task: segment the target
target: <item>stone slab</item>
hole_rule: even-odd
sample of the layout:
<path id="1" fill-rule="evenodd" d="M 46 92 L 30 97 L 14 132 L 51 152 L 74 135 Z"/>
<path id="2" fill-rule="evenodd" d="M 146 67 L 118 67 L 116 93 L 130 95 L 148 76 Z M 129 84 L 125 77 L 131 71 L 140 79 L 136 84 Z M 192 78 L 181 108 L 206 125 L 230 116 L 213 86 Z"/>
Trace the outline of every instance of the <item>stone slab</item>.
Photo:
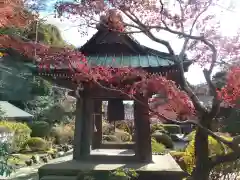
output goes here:
<path id="1" fill-rule="evenodd" d="M 104 163 L 95 161 L 78 161 L 72 160 L 60 163 L 50 164 L 45 165 L 39 168 L 39 176 L 40 180 L 53 180 L 52 177 L 57 176 L 62 178 L 66 177 L 77 178 L 80 172 L 88 172 L 90 171 L 98 174 L 105 175 L 114 170 L 118 168 L 131 168 L 136 170 L 139 174 L 139 180 L 158 179 L 162 179 L 181 180 L 186 175 L 175 161 L 169 153 L 165 155 L 153 155 L 153 162 L 149 163 L 138 163 L 134 162 L 125 164 L 108 163 Z M 119 152 L 118 150 L 114 152 Z"/>
<path id="2" fill-rule="evenodd" d="M 49 172 L 57 171 L 61 172 L 62 171 L 72 170 L 73 171 L 89 171 L 93 170 L 104 171 L 110 171 L 119 168 L 123 167 L 126 168 L 132 168 L 138 171 L 170 171 L 168 172 L 175 171 L 182 172 L 182 170 L 169 153 L 165 155 L 153 155 L 153 162 L 151 163 L 138 163 L 118 164 L 113 164 L 109 163 L 107 164 L 103 164 L 95 162 L 87 162 L 75 161 L 73 160 L 61 163 L 52 164 L 48 164 L 43 166 L 39 169 L 40 172 L 46 170 Z"/>
<path id="3" fill-rule="evenodd" d="M 75 177 L 67 176 L 46 176 L 40 179 L 41 180 L 76 180 L 78 179 L 74 176 Z"/>
<path id="4" fill-rule="evenodd" d="M 135 154 L 135 152 L 133 150 L 129 149 L 94 149 L 96 150 L 92 150 L 90 154 L 91 155 L 98 155 L 113 156 L 134 156 Z"/>

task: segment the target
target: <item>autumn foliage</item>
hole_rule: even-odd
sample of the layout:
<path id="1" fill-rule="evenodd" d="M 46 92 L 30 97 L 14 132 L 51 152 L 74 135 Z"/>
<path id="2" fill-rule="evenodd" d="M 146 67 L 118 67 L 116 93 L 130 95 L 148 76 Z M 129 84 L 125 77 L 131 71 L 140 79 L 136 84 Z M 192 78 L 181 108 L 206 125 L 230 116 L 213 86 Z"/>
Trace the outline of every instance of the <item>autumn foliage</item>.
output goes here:
<path id="1" fill-rule="evenodd" d="M 21 28 L 27 26 L 33 18 L 33 16 L 28 12 L 24 8 L 24 4 L 23 0 L 0 0 L 0 18 L 1 16 L 0 23 L 0 27 L 14 27 Z"/>
<path id="2" fill-rule="evenodd" d="M 114 89 L 135 99 L 138 95 L 149 96 L 155 94 L 165 95 L 168 104 L 168 108 L 180 115 L 186 117 L 195 113 L 198 117 L 198 121 L 193 121 L 180 118 L 177 120 L 185 120 L 179 123 L 190 123 L 197 126 L 195 140 L 194 144 L 195 148 L 196 164 L 194 180 L 208 180 L 210 170 L 218 164 L 225 162 L 234 161 L 240 157 L 239 145 L 222 138 L 211 131 L 211 124 L 216 117 L 219 111 L 220 105 L 223 101 L 235 107 L 240 96 L 240 69 L 238 65 L 240 48 L 239 34 L 237 31 L 234 37 L 224 37 L 220 31 L 220 20 L 217 13 L 213 10 L 220 1 L 218 0 L 183 0 L 170 1 L 148 0 L 84 0 L 86 1 L 65 2 L 57 3 L 55 7 L 58 17 L 64 17 L 70 19 L 78 19 L 80 30 L 85 29 L 85 27 L 102 28 L 106 28 L 111 31 L 119 31 L 119 33 L 142 33 L 155 42 L 164 45 L 172 56 L 174 62 L 178 67 L 183 82 L 180 88 L 173 82 L 158 74 L 149 74 L 142 70 L 125 67 L 118 68 L 98 66 L 93 67 L 89 66 L 86 58 L 81 52 L 67 48 L 52 47 L 37 43 L 24 40 L 13 35 L 4 35 L 0 37 L 0 48 L 12 48 L 29 57 L 37 61 L 40 70 L 46 71 L 64 66 L 68 66 L 70 75 L 73 81 L 77 83 L 86 82 L 91 85 Z M 198 63 L 204 68 L 203 72 L 208 86 L 214 97 L 212 101 L 211 107 L 207 107 L 202 104 L 184 77 L 183 59 L 187 56 L 194 63 Z M 24 3 L 21 1 L 14 1 L 0 1 L 0 28 L 11 27 L 22 27 L 29 22 L 32 18 L 24 15 Z M 225 87 L 217 91 L 214 84 L 211 79 L 212 74 L 215 67 L 233 63 L 237 64 L 229 69 L 227 82 Z M 209 157 L 208 140 L 208 135 L 210 135 L 218 141 L 227 145 L 234 151 L 222 157 L 217 156 Z M 178 37 L 183 40 L 183 46 L 178 56 L 175 56 L 175 52 L 169 43 L 165 40 L 157 36 L 158 31 L 166 32 Z M 160 96 L 152 100 L 157 102 L 156 105 L 151 107 L 152 113 L 173 122 L 158 111 L 157 104 L 161 101 L 163 96 Z"/>
<path id="3" fill-rule="evenodd" d="M 50 69 L 50 67 L 56 68 L 63 65 L 68 65 L 74 76 L 74 82 L 86 81 L 100 85 L 104 84 L 111 88 L 119 89 L 124 93 L 126 93 L 133 97 L 134 94 L 140 93 L 144 95 L 149 95 L 157 93 L 164 94 L 168 97 L 168 102 L 171 109 L 180 114 L 191 114 L 195 112 L 189 93 L 178 88 L 173 81 L 169 81 L 164 77 L 160 75 L 151 75 L 139 69 L 125 68 L 117 68 L 97 66 L 98 67 L 89 67 L 86 58 L 80 52 L 66 48 L 62 48 L 50 47 L 39 43 L 29 42 L 11 35 L 5 35 L 0 37 L 0 47 L 8 48 L 10 47 L 36 60 L 40 63 L 40 68 Z M 126 28 L 135 28 L 140 32 L 144 33 L 154 40 L 154 37 L 149 30 L 151 29 L 168 31 L 181 37 L 185 37 L 184 31 L 178 31 L 185 28 L 186 24 L 189 26 L 194 19 L 198 17 L 199 12 L 212 4 L 206 0 L 193 3 L 182 2 L 182 6 L 181 11 L 173 11 L 155 1 L 101 1 L 84 1 L 84 3 L 61 3 L 56 5 L 56 9 L 59 17 L 67 15 L 67 17 L 75 16 L 82 20 L 87 25 L 101 28 L 107 28 L 113 31 L 128 32 Z M 216 65 L 217 59 L 213 60 L 213 54 L 211 47 L 205 43 L 204 39 L 211 39 L 217 46 L 218 56 L 225 60 L 229 54 L 236 59 L 238 57 L 236 49 L 240 46 L 235 39 L 231 39 L 220 36 L 219 32 L 213 27 L 203 27 L 202 24 L 211 23 L 215 17 L 213 13 L 198 20 L 195 25 L 197 30 L 204 31 L 204 36 L 190 36 L 189 45 L 186 49 L 191 53 L 191 59 L 195 62 L 202 64 L 211 64 Z M 1 17 L 0 22 L 2 27 L 16 27 L 21 28 L 28 24 L 33 19 L 31 15 L 24 10 L 24 1 L 2 1 Z M 231 71 L 229 84 L 219 94 L 220 98 L 232 103 L 234 98 L 240 95 L 235 87 L 238 87 L 236 79 L 240 78 L 235 74 L 239 72 L 236 69 Z M 227 95 L 231 88 L 231 96 Z M 126 18 L 134 22 L 125 21 Z M 95 21 L 95 17 L 101 18 Z"/>
<path id="4" fill-rule="evenodd" d="M 239 102 L 240 86 L 240 68 L 238 67 L 232 67 L 229 72 L 227 78 L 227 84 L 219 91 L 218 92 L 219 98 L 223 100 L 231 106 L 235 106 L 235 105 L 239 106 Z"/>

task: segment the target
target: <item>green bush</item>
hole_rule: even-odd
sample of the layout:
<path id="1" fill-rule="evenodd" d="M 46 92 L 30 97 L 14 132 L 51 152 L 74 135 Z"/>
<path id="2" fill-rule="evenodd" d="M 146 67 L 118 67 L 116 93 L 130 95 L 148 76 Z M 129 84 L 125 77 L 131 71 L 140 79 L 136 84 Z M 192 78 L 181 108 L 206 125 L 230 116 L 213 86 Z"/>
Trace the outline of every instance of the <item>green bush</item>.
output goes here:
<path id="1" fill-rule="evenodd" d="M 103 121 L 102 127 L 102 131 L 103 135 L 108 135 L 113 134 L 114 130 L 114 126 L 113 125 L 108 123 L 109 122 Z"/>
<path id="2" fill-rule="evenodd" d="M 151 133 L 157 132 L 156 131 L 164 133 L 168 133 L 167 132 L 164 127 L 163 124 L 157 123 L 153 124 L 152 123 L 150 127 Z"/>
<path id="3" fill-rule="evenodd" d="M 170 153 L 170 154 L 175 160 L 183 170 L 186 170 L 186 165 L 184 161 L 184 158 L 185 152 L 177 151 L 173 151 L 171 152 Z"/>
<path id="4" fill-rule="evenodd" d="M 134 133 L 133 132 L 133 126 L 135 125 L 131 124 L 134 122 L 130 121 L 116 121 L 116 128 L 117 128 L 126 132 L 130 134 Z"/>
<path id="5" fill-rule="evenodd" d="M 43 151 L 47 150 L 48 146 L 48 143 L 43 139 L 39 137 L 34 137 L 30 138 L 26 143 L 25 146 L 29 148 L 33 151 Z"/>
<path id="6" fill-rule="evenodd" d="M 115 142 L 118 143 L 122 142 L 121 139 L 120 139 L 114 135 L 103 135 L 103 141 L 111 142 Z"/>
<path id="7" fill-rule="evenodd" d="M 68 124 L 64 125 L 65 124 L 61 124 L 53 128 L 52 129 L 51 133 L 50 133 L 53 138 L 55 139 L 55 143 L 58 144 L 66 144 L 70 143 L 71 144 L 73 143 L 74 135 L 74 127 L 73 129 L 72 125 Z"/>
<path id="8" fill-rule="evenodd" d="M 30 122 L 29 126 L 31 129 L 32 130 L 31 137 L 46 137 L 50 135 L 51 127 L 48 122 L 42 121 L 36 121 L 31 123 Z"/>
<path id="9" fill-rule="evenodd" d="M 12 166 L 10 165 L 9 165 L 8 161 L 10 157 L 10 154 L 8 153 L 9 145 L 6 143 L 1 143 L 0 146 L 0 158 L 1 156 L 0 165 L 1 167 L 0 172 L 0 176 L 10 176 L 10 175 L 13 171 L 14 170 Z"/>
<path id="10" fill-rule="evenodd" d="M 156 139 L 157 142 L 162 144 L 165 145 L 166 148 L 172 149 L 174 146 L 173 142 L 171 138 L 171 137 L 166 134 L 160 132 L 156 132 L 152 134 L 152 137 Z"/>
<path id="11" fill-rule="evenodd" d="M 195 131 L 193 131 L 192 134 L 192 139 L 189 143 L 185 150 L 183 157 L 184 162 L 186 167 L 186 171 L 190 174 L 192 171 L 194 167 L 195 163 L 195 149 L 194 145 L 195 141 Z M 220 155 L 229 151 L 231 151 L 226 146 L 220 143 L 210 136 L 208 137 L 209 151 L 209 156 L 218 155 Z M 231 138 L 229 137 L 223 137 L 229 140 L 231 140 Z"/>
<path id="12" fill-rule="evenodd" d="M 155 153 L 164 153 L 166 151 L 166 147 L 162 144 L 157 142 L 153 137 L 151 140 L 152 152 Z"/>
<path id="13" fill-rule="evenodd" d="M 182 132 L 181 131 L 181 127 L 179 125 L 171 124 L 163 124 L 164 129 L 170 134 L 181 134 Z"/>
<path id="14" fill-rule="evenodd" d="M 190 141 L 194 139 L 195 137 L 196 131 L 193 131 L 187 135 L 186 138 L 189 142 Z"/>
<path id="15" fill-rule="evenodd" d="M 178 159 L 182 158 L 185 154 L 185 152 L 179 151 L 171 151 L 170 153 L 172 157 L 173 155 L 174 159 Z"/>
<path id="16" fill-rule="evenodd" d="M 122 130 L 116 129 L 116 130 L 113 135 L 114 135 L 119 139 L 124 142 L 128 142 L 132 140 L 132 138 L 130 134 L 129 133 Z"/>
<path id="17" fill-rule="evenodd" d="M 23 146 L 30 137 L 31 131 L 31 129 L 26 125 L 28 124 L 18 122 L 0 121 L 0 126 L 8 129 L 13 133 L 14 133 L 13 141 L 11 145 L 11 150 L 14 152 L 18 152 Z"/>

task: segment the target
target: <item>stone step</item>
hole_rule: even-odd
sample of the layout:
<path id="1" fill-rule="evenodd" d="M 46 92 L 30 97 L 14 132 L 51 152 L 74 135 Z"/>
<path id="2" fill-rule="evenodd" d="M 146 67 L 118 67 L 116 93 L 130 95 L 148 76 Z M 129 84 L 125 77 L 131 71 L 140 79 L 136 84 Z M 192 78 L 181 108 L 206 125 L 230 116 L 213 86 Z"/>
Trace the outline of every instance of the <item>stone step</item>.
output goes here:
<path id="1" fill-rule="evenodd" d="M 51 175 L 53 176 L 45 176 L 40 179 L 41 180 L 76 180 L 77 179 L 76 176 L 57 176 Z"/>

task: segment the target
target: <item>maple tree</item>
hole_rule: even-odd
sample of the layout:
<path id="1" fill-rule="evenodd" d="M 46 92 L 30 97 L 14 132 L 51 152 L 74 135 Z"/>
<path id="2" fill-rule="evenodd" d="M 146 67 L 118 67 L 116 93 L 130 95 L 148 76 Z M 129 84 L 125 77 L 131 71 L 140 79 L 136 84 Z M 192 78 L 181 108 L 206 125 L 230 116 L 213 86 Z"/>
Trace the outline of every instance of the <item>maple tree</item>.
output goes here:
<path id="1" fill-rule="evenodd" d="M 224 61 L 237 61 L 239 49 L 238 33 L 233 37 L 224 37 L 220 33 L 216 16 L 210 9 L 216 6 L 217 0 L 198 0 L 182 1 L 178 0 L 168 3 L 152 0 L 106 0 L 86 1 L 73 3 L 65 2 L 56 4 L 56 9 L 59 17 L 72 16 L 79 18 L 84 23 L 79 25 L 82 29 L 85 26 L 91 27 L 102 26 L 121 33 L 143 33 L 155 42 L 165 45 L 172 56 L 174 62 L 178 65 L 183 82 L 180 89 L 174 83 L 159 75 L 151 75 L 139 69 L 125 68 L 117 68 L 99 66 L 90 68 L 87 61 L 81 52 L 67 48 L 52 47 L 37 43 L 24 41 L 8 34 L 0 37 L 0 47 L 11 48 L 15 49 L 27 56 L 34 57 L 40 64 L 41 68 L 50 69 L 50 66 L 60 66 L 67 63 L 74 76 L 73 80 L 79 83 L 84 82 L 92 83 L 101 87 L 106 88 L 130 95 L 133 99 L 135 94 L 140 94 L 144 95 L 153 94 L 166 94 L 170 108 L 179 114 L 189 115 L 195 113 L 198 117 L 199 121 L 176 121 L 164 116 L 154 108 L 150 109 L 151 112 L 156 114 L 165 120 L 181 124 L 190 123 L 198 127 L 196 132 L 195 141 L 195 149 L 196 161 L 193 176 L 194 180 L 204 180 L 208 179 L 209 173 L 213 167 L 220 163 L 231 161 L 235 160 L 240 157 L 239 146 L 233 141 L 229 141 L 217 135 L 211 131 L 211 124 L 219 110 L 220 103 L 223 101 L 234 107 L 236 99 L 240 95 L 239 86 L 239 68 L 236 66 L 229 71 L 228 80 L 226 86 L 217 91 L 211 79 L 213 68 Z M 214 96 L 211 108 L 205 107 L 200 101 L 189 85 L 184 76 L 183 61 L 186 53 L 194 62 L 201 64 L 204 68 L 203 72 L 207 83 Z M 227 145 L 233 150 L 231 153 L 220 156 L 208 157 L 208 135 L 210 135 L 218 141 Z M 153 31 L 164 31 L 180 37 L 184 42 L 180 53 L 177 57 L 174 51 L 170 44 L 166 41 L 157 37 Z M 11 27 L 11 23 L 9 23 L 5 20 L 2 27 Z M 155 101 L 160 100 L 155 97 Z"/>
<path id="2" fill-rule="evenodd" d="M 165 93 L 169 101 L 171 108 L 178 113 L 195 113 L 198 117 L 199 121 L 192 121 L 188 120 L 179 122 L 169 119 L 165 117 L 166 120 L 180 124 L 189 123 L 195 124 L 197 127 L 195 139 L 195 153 L 196 157 L 195 168 L 192 174 L 193 179 L 198 180 L 204 180 L 209 179 L 209 174 L 212 168 L 220 163 L 232 161 L 240 157 L 239 148 L 237 144 L 233 141 L 229 141 L 217 135 L 211 131 L 211 124 L 218 114 L 221 102 L 225 102 L 232 106 L 236 105 L 236 100 L 239 96 L 239 67 L 234 67 L 229 70 L 227 85 L 218 91 L 211 79 L 213 69 L 224 61 L 233 62 L 237 61 L 239 57 L 239 33 L 232 37 L 224 37 L 220 31 L 219 20 L 216 14 L 213 10 L 219 1 L 217 0 L 196 0 L 184 1 L 178 0 L 165 2 L 153 0 L 103 0 L 90 1 L 72 2 L 59 3 L 55 6 L 59 17 L 72 17 L 80 19 L 81 24 L 79 24 L 80 30 L 89 27 L 103 26 L 120 33 L 143 33 L 152 40 L 158 43 L 165 45 L 169 52 L 173 56 L 174 62 L 178 65 L 183 81 L 180 91 L 174 83 L 160 76 L 150 76 L 136 70 L 131 71 L 142 77 L 141 80 L 130 85 L 134 93 L 136 85 L 141 92 L 146 92 L 151 91 L 155 93 Z M 186 53 L 194 63 L 200 64 L 203 68 L 203 73 L 209 88 L 214 97 L 210 108 L 204 106 L 200 101 L 189 85 L 184 76 L 183 62 Z M 208 135 L 210 135 L 218 141 L 227 145 L 234 151 L 230 153 L 209 158 L 208 153 Z M 180 56 L 176 56 L 171 44 L 155 35 L 157 31 L 167 32 L 177 36 L 183 40 L 183 45 L 179 55 Z M 105 68 L 98 78 L 107 80 L 111 82 L 113 75 Z M 154 112 L 162 117 L 161 112 Z M 126 86 L 121 91 L 126 90 Z M 121 73 L 121 69 L 117 71 Z M 157 97 L 154 101 L 158 101 Z"/>

